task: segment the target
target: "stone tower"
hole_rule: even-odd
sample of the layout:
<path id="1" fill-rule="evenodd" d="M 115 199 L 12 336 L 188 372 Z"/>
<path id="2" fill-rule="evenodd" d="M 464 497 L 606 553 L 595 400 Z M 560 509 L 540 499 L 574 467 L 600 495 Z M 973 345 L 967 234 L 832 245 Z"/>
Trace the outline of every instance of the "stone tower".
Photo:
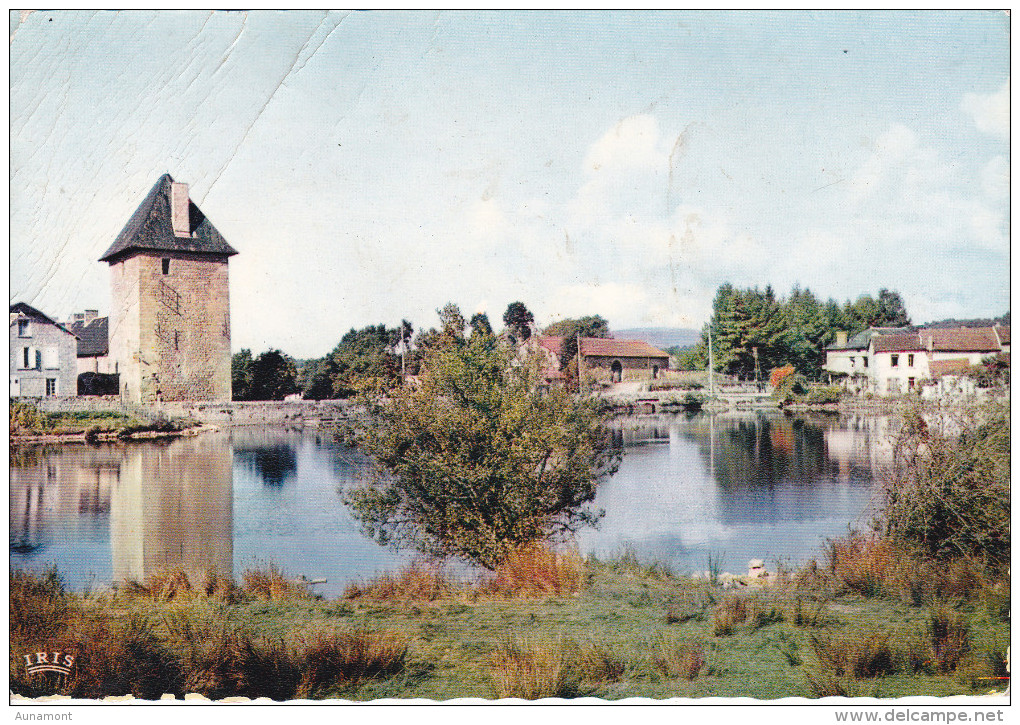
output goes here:
<path id="1" fill-rule="evenodd" d="M 111 273 L 111 312 L 109 326 L 110 352 L 120 376 L 120 395 L 125 402 L 150 403 L 161 401 L 229 401 L 231 397 L 231 357 L 228 270 L 228 258 L 237 253 L 189 198 L 188 185 L 176 182 L 167 173 L 159 179 L 100 261 L 109 262 Z"/>

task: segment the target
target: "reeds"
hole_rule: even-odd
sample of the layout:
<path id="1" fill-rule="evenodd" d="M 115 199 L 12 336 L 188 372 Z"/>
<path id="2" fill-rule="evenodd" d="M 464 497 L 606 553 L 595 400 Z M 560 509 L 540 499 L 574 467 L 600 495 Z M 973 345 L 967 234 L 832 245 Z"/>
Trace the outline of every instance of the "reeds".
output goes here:
<path id="1" fill-rule="evenodd" d="M 283 571 L 274 564 L 269 564 L 266 568 L 252 569 L 245 571 L 242 576 L 241 592 L 254 598 L 275 601 L 312 598 L 307 588 L 296 581 L 286 577 Z"/>
<path id="2" fill-rule="evenodd" d="M 626 669 L 626 664 L 612 653 L 606 645 L 599 643 L 588 643 L 580 645 L 571 639 L 532 641 L 511 635 L 497 646 L 491 660 L 496 696 L 500 698 L 518 698 L 530 700 L 546 698 L 573 698 L 586 694 L 603 685 L 619 681 Z"/>
<path id="3" fill-rule="evenodd" d="M 540 544 L 531 544 L 516 551 L 497 567 L 493 574 L 479 582 L 477 590 L 480 594 L 514 597 L 530 597 L 554 594 L 559 595 L 579 593 L 585 586 L 585 563 L 576 552 L 557 552 Z"/>
<path id="4" fill-rule="evenodd" d="M 554 697 L 563 698 L 575 697 L 578 693 L 578 684 L 570 671 L 561 645 L 550 643 L 537 644 L 511 637 L 499 644 L 492 657 L 493 675 L 497 698 L 516 698 L 531 700 Z"/>
<path id="5" fill-rule="evenodd" d="M 363 630 L 347 630 L 343 631 L 321 631 L 305 639 L 300 648 L 302 653 L 301 674 L 297 689 L 297 696 L 305 698 L 313 698 L 338 687 L 367 679 L 388 677 L 403 670 L 408 651 L 408 642 L 405 637 L 392 633 Z"/>
<path id="6" fill-rule="evenodd" d="M 730 595 L 725 597 L 718 603 L 713 611 L 712 617 L 713 633 L 717 636 L 726 636 L 734 633 L 737 626 L 747 620 L 748 612 L 744 598 L 736 595 Z"/>
<path id="7" fill-rule="evenodd" d="M 830 637 L 811 636 L 810 641 L 820 666 L 830 674 L 836 677 L 848 676 L 857 679 L 871 678 L 895 672 L 895 658 L 889 642 L 890 637 L 888 633 L 850 631 Z"/>
<path id="8" fill-rule="evenodd" d="M 695 679 L 707 663 L 703 645 L 697 642 L 681 640 L 664 635 L 652 642 L 652 662 L 662 675 L 668 678 L 681 678 L 689 680 Z"/>
<path id="9" fill-rule="evenodd" d="M 970 641 L 969 628 L 957 613 L 943 603 L 938 603 L 933 606 L 929 615 L 927 628 L 931 649 L 933 665 L 943 673 L 955 670 L 962 659 L 970 650 Z"/>
<path id="10" fill-rule="evenodd" d="M 374 601 L 398 601 L 402 602 L 419 601 L 435 601 L 453 595 L 457 587 L 442 570 L 430 569 L 419 563 L 415 563 L 394 574 L 385 573 L 365 582 L 352 582 L 347 585 L 344 592 L 344 598 L 353 600 L 362 599 Z"/>

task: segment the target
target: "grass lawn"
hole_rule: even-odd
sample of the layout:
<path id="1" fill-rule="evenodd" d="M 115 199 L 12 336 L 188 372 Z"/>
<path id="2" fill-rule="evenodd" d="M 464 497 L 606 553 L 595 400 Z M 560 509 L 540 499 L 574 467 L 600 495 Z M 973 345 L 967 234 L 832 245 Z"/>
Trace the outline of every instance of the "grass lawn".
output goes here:
<path id="1" fill-rule="evenodd" d="M 1009 642 L 1008 586 L 986 584 L 966 597 L 937 597 L 918 605 L 894 596 L 861 596 L 825 576 L 787 578 L 771 587 L 730 591 L 627 562 L 602 563 L 578 562 L 580 577 L 545 594 L 511 597 L 476 586 L 416 593 L 391 581 L 387 591 L 351 588 L 346 596 L 329 602 L 306 597 L 283 585 L 276 594 L 246 585 L 220 597 L 152 585 L 112 595 L 62 595 L 76 613 L 81 657 L 88 658 L 95 641 L 84 642 L 79 633 L 102 629 L 128 633 L 126 649 L 166 663 L 168 682 L 148 683 L 148 697 L 167 691 L 203 691 L 212 696 L 263 693 L 264 682 L 287 678 L 265 668 L 291 672 L 295 690 L 275 690 L 279 699 L 302 697 L 366 700 L 385 698 L 595 697 L 599 698 L 742 697 L 765 699 L 842 694 L 881 697 L 967 695 L 1004 689 L 1002 660 Z M 12 690 L 28 692 L 16 661 L 22 650 L 32 651 L 32 622 L 19 629 L 17 608 L 39 607 L 12 585 Z M 145 688 L 118 674 L 121 689 L 145 695 Z M 92 673 L 93 686 L 107 692 L 103 669 Z M 56 628 L 48 638 L 75 640 L 73 624 L 62 634 Z M 98 659 L 115 663 L 117 651 Z"/>

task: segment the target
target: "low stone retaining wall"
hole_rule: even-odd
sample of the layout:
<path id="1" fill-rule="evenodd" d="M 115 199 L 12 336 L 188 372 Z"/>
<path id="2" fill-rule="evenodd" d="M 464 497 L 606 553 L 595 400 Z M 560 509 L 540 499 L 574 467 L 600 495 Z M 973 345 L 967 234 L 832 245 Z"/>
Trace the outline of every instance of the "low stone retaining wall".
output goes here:
<path id="1" fill-rule="evenodd" d="M 353 403 L 337 400 L 315 401 L 199 402 L 169 402 L 148 406 L 123 405 L 117 396 L 91 397 L 46 398 L 33 401 L 43 412 L 120 412 L 145 419 L 151 419 L 162 416 L 168 419 L 189 418 L 205 424 L 232 425 L 285 424 L 314 426 L 327 425 L 345 419 L 356 407 Z"/>

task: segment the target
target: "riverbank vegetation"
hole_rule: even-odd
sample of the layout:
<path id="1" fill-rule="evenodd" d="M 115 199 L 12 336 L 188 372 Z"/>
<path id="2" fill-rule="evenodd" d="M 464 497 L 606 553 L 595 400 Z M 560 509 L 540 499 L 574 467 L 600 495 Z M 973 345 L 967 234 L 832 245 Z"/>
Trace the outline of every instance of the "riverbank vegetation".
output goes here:
<path id="1" fill-rule="evenodd" d="M 131 694 L 145 699 L 196 692 L 213 699 L 234 696 L 282 699 L 472 698 L 778 697 L 950 695 L 1001 691 L 1007 681 L 1005 654 L 1009 641 L 1009 580 L 973 559 L 925 571 L 923 587 L 904 562 L 893 572 L 874 563 L 892 553 L 837 541 L 826 557 L 797 571 L 780 571 L 768 585 L 725 590 L 707 580 L 674 575 L 666 565 L 641 563 L 632 553 L 604 561 L 533 546 L 491 573 L 466 582 L 425 564 L 351 585 L 338 599 L 317 599 L 277 571 L 247 572 L 239 585 L 219 576 L 192 582 L 179 571 L 107 592 L 70 593 L 55 574 L 11 573 L 11 690 L 29 696 L 58 693 L 84 698 Z M 23 655 L 43 650 L 75 653 L 70 675 L 26 673 Z M 859 570 L 871 567 L 879 579 L 876 587 Z"/>
<path id="2" fill-rule="evenodd" d="M 522 359 L 486 331 L 467 332 L 465 320 L 451 316 L 444 323 L 444 338 L 430 345 L 415 385 L 392 389 L 385 398 L 368 399 L 369 411 L 345 437 L 375 461 L 375 476 L 345 493 L 345 503 L 361 522 L 365 533 L 381 544 L 404 546 L 434 557 L 454 557 L 492 570 L 523 546 L 570 534 L 597 521 L 601 513 L 591 506 L 599 482 L 616 471 L 621 455 L 604 426 L 606 417 L 595 400 L 541 387 L 540 360 Z"/>
<path id="3" fill-rule="evenodd" d="M 9 434 L 12 439 L 43 437 L 62 437 L 83 436 L 87 440 L 115 437 L 127 437 L 140 434 L 174 434 L 196 425 L 192 420 L 170 420 L 160 415 L 136 415 L 115 411 L 92 411 L 44 412 L 30 402 L 11 399 L 9 403 Z"/>

